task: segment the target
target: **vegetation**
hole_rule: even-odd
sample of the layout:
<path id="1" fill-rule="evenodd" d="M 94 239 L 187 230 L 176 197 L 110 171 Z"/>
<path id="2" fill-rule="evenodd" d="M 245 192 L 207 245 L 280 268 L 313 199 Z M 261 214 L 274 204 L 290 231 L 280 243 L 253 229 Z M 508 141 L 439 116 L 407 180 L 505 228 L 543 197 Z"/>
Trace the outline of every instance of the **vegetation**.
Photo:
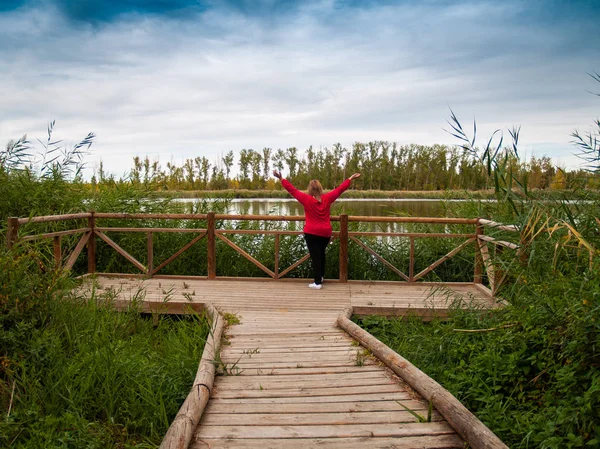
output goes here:
<path id="1" fill-rule="evenodd" d="M 270 175 L 272 167 L 287 172 L 289 180 L 299 186 L 306 186 L 311 179 L 319 179 L 327 190 L 340 184 L 349 173 L 362 172 L 363 176 L 353 183 L 355 189 L 361 191 L 470 191 L 494 189 L 493 182 L 482 168 L 480 162 L 470 150 L 461 147 L 410 145 L 404 145 L 383 141 L 375 141 L 366 143 L 357 142 L 349 149 L 338 144 L 318 150 L 309 147 L 304 153 L 294 147 L 274 151 L 268 147 L 262 150 L 242 149 L 237 156 L 237 176 L 234 169 L 235 154 L 231 151 L 212 165 L 206 157 L 185 160 L 181 166 L 169 161 L 164 169 L 158 160 L 151 161 L 147 156 L 134 158 L 129 180 L 136 185 L 141 185 L 159 191 L 175 191 L 234 190 L 236 195 L 239 190 L 264 190 L 275 193 L 280 187 Z M 523 162 L 508 149 L 500 148 L 501 152 L 508 155 L 507 163 L 518 178 L 527 177 L 530 190 L 569 190 L 583 188 L 596 189 L 600 187 L 600 173 L 591 173 L 584 170 L 569 171 L 554 165 L 549 157 L 531 157 L 529 161 Z M 102 166 L 92 179 L 92 189 L 119 182 L 104 172 Z"/>
<path id="2" fill-rule="evenodd" d="M 508 155 L 490 143 L 480 152 L 475 148 L 474 139 L 467 136 L 454 114 L 449 122 L 454 132 L 463 142 L 465 148 L 477 157 L 496 187 L 498 202 L 485 205 L 492 217 L 518 224 L 520 249 L 496 255 L 494 262 L 508 280 L 500 295 L 509 305 L 492 313 L 456 308 L 448 320 L 429 322 L 369 317 L 357 321 L 366 329 L 441 383 L 471 410 L 512 448 L 600 448 L 600 219 L 600 204 L 597 200 L 567 204 L 563 201 L 540 202 L 531 197 L 526 179 L 516 177 Z M 513 153 L 517 152 L 518 132 L 511 129 Z M 593 168 L 598 161 L 589 159 Z"/>
<path id="3" fill-rule="evenodd" d="M 96 291 L 93 296 L 69 293 L 76 285 L 75 281 L 53 267 L 45 243 L 16 246 L 11 252 L 0 248 L 0 411 L 0 446 L 20 448 L 99 448 L 156 447 L 190 389 L 208 332 L 208 323 L 204 317 L 192 314 L 178 318 L 160 317 L 156 321 L 137 312 L 135 304 L 125 313 L 114 312 L 111 305 L 112 292 Z M 96 193 L 92 199 L 78 175 L 82 160 L 78 155 L 91 143 L 92 135 L 88 135 L 81 144 L 67 150 L 58 143 L 44 145 L 39 153 L 25 138 L 10 143 L 0 154 L 0 229 L 3 235 L 7 217 L 80 211 L 92 204 L 99 209 L 128 211 L 155 210 L 163 206 L 163 201 L 141 202 L 147 192 L 129 185 Z M 33 167 L 25 163 L 31 155 L 39 157 Z M 51 142 L 52 123 L 47 142 Z M 65 226 L 60 222 L 52 227 Z"/>

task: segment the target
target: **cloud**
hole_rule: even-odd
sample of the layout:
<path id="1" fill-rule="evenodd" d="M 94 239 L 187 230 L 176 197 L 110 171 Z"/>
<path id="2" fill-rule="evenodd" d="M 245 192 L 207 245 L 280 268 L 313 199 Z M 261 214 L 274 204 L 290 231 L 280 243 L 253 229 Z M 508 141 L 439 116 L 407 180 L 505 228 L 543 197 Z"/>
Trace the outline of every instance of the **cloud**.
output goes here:
<path id="1" fill-rule="evenodd" d="M 476 116 L 482 138 L 497 128 L 523 125 L 522 146 L 528 151 L 562 157 L 571 150 L 569 133 L 576 127 L 585 127 L 597 114 L 599 99 L 585 92 L 594 88 L 586 73 L 597 69 L 600 36 L 586 32 L 596 18 L 534 9 L 526 2 L 359 2 L 259 2 L 198 3 L 125 1 L 108 3 L 112 8 L 91 11 L 97 2 L 82 2 L 76 11 L 64 2 L 28 2 L 0 15 L 0 56 L 5 63 L 0 74 L 0 93 L 4 106 L 0 111 L 0 139 L 6 141 L 25 132 L 42 136 L 48 119 L 57 118 L 57 131 L 74 140 L 93 130 L 99 137 L 93 148 L 109 170 L 122 174 L 130 165 L 132 156 L 149 154 L 165 161 L 203 155 L 215 160 L 222 153 L 243 148 L 328 146 L 383 138 L 404 143 L 456 143 L 443 129 L 451 106 L 466 123 Z"/>

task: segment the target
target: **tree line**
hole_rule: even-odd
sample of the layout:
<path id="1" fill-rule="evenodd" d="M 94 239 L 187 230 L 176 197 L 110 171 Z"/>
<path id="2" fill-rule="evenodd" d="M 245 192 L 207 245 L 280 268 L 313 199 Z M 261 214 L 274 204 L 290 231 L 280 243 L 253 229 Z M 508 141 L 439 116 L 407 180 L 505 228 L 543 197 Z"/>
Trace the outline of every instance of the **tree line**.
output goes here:
<path id="1" fill-rule="evenodd" d="M 355 142 L 350 149 L 338 144 L 316 150 L 312 146 L 302 153 L 295 147 L 274 150 L 268 147 L 261 150 L 243 149 L 236 154 L 232 151 L 212 162 L 204 156 L 184 160 L 181 165 L 168 161 L 164 167 L 157 159 L 135 157 L 128 179 L 131 183 L 161 190 L 217 190 L 234 189 L 269 190 L 278 188 L 271 175 L 273 169 L 283 172 L 289 180 L 301 188 L 312 179 L 319 179 L 326 190 L 333 188 L 354 172 L 361 172 L 363 176 L 356 181 L 355 188 L 363 190 L 398 190 L 421 191 L 446 190 L 477 190 L 493 188 L 480 162 L 461 146 L 431 145 L 401 145 L 385 141 L 375 141 L 366 143 Z M 516 177 L 527 180 L 530 189 L 541 189 L 600 188 L 600 176 L 584 170 L 568 171 L 555 165 L 549 157 L 533 157 L 524 162 L 511 155 L 509 159 L 510 168 Z M 92 184 L 114 182 L 114 177 L 106 174 L 101 163 L 98 171 L 94 173 Z"/>

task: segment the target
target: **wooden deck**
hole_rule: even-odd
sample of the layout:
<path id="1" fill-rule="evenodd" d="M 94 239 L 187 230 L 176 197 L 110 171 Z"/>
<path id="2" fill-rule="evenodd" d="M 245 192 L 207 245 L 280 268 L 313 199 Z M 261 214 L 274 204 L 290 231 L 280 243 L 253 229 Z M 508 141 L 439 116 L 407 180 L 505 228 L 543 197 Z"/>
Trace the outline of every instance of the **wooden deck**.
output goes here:
<path id="1" fill-rule="evenodd" d="M 220 310 L 237 316 L 241 322 L 227 328 L 218 363 L 218 371 L 208 405 L 190 443 L 190 448 L 302 448 L 313 447 L 336 448 L 464 448 L 465 442 L 439 413 L 434 412 L 431 422 L 421 422 L 404 407 L 426 417 L 429 405 L 390 370 L 372 356 L 336 325 L 337 316 L 345 307 L 352 306 L 359 313 L 380 313 L 388 315 L 420 314 L 425 316 L 442 315 L 460 299 L 462 306 L 494 307 L 496 303 L 484 290 L 474 284 L 444 285 L 392 283 L 348 283 L 326 282 L 322 290 L 309 290 L 307 281 L 168 279 L 146 279 L 99 276 L 92 283 L 101 291 L 112 291 L 119 303 L 124 304 L 135 298 L 152 309 L 168 304 L 169 311 L 181 311 L 185 304 L 197 306 L 210 302 Z M 92 282 L 86 282 L 83 288 L 90 288 Z"/>
<path id="2" fill-rule="evenodd" d="M 499 302 L 478 284 L 466 283 L 462 284 L 381 282 L 358 282 L 340 283 L 336 281 L 324 282 L 322 290 L 312 290 L 307 287 L 309 281 L 305 280 L 224 279 L 210 280 L 191 278 L 154 278 L 150 279 L 116 276 L 98 276 L 94 282 L 98 289 L 105 291 L 112 290 L 116 299 L 125 303 L 133 299 L 142 300 L 146 307 L 153 304 L 163 306 L 165 314 L 171 310 L 178 314 L 185 304 L 200 306 L 205 303 L 212 303 L 221 311 L 235 313 L 250 311 L 273 312 L 312 311 L 318 312 L 329 310 L 336 313 L 351 305 L 356 315 L 416 315 L 427 319 L 433 316 L 446 316 L 451 307 L 468 307 L 495 308 Z M 84 290 L 92 284 L 86 283 Z"/>

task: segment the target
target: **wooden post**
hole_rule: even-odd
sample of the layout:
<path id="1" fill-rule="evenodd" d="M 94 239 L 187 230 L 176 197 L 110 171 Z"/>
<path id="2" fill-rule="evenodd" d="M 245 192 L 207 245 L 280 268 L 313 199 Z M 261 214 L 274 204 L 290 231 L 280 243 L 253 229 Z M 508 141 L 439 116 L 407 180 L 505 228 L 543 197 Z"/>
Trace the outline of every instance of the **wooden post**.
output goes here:
<path id="1" fill-rule="evenodd" d="M 339 238 L 340 242 L 339 259 L 339 281 L 343 283 L 348 283 L 348 217 L 345 213 L 344 215 L 340 215 L 340 229 Z"/>
<path id="2" fill-rule="evenodd" d="M 415 241 L 414 237 L 410 237 L 410 242 L 409 263 L 409 282 L 414 282 L 414 259 L 415 245 Z"/>
<path id="3" fill-rule="evenodd" d="M 90 229 L 90 236 L 87 243 L 88 273 L 96 273 L 96 253 L 95 216 L 95 212 L 92 211 L 88 219 L 88 226 Z"/>
<path id="4" fill-rule="evenodd" d="M 483 261 L 480 249 L 479 240 L 479 236 L 483 235 L 484 233 L 483 225 L 478 221 L 476 227 L 476 235 L 477 239 L 475 243 L 475 256 L 474 279 L 474 283 L 478 284 L 482 284 L 483 265 Z"/>
<path id="5" fill-rule="evenodd" d="M 279 258 L 280 238 L 280 234 L 276 234 L 275 237 L 275 249 L 274 270 L 274 274 L 275 274 L 274 278 L 276 281 L 279 277 Z"/>
<path id="6" fill-rule="evenodd" d="M 216 279 L 216 247 L 215 224 L 215 212 L 209 212 L 207 218 L 207 255 L 208 275 L 208 279 Z"/>
<path id="7" fill-rule="evenodd" d="M 6 244 L 8 249 L 11 249 L 17 241 L 18 239 L 19 219 L 15 217 L 10 217 L 8 220 L 8 226 Z"/>
<path id="8" fill-rule="evenodd" d="M 53 240 L 54 240 L 54 252 L 53 250 L 55 263 L 57 269 L 61 267 L 62 263 L 61 241 L 61 236 L 55 236 Z"/>
<path id="9" fill-rule="evenodd" d="M 147 236 L 147 275 L 150 279 L 152 277 L 153 265 L 153 233 L 148 231 Z"/>

